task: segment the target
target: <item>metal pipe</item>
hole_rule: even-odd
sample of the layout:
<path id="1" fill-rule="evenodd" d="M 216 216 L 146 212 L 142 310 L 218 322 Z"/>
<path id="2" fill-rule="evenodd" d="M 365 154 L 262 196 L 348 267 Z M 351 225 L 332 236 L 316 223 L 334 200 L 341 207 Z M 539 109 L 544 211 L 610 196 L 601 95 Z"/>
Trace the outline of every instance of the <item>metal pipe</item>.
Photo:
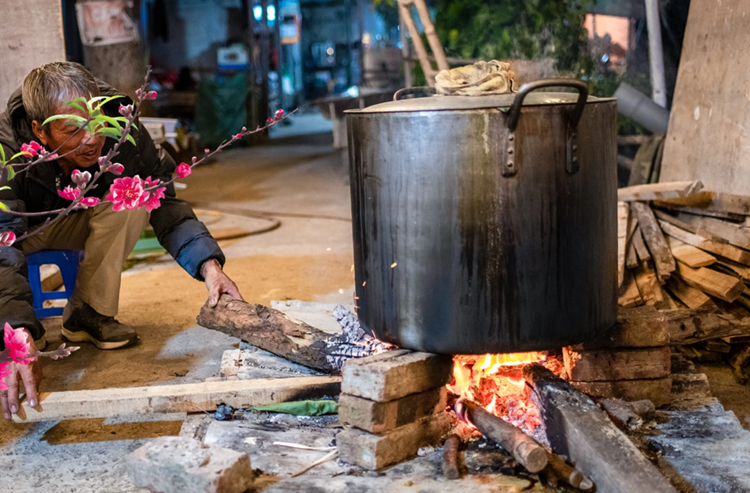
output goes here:
<path id="1" fill-rule="evenodd" d="M 621 83 L 614 95 L 617 100 L 618 111 L 625 116 L 634 120 L 652 132 L 661 133 L 666 133 L 668 128 L 669 118 L 669 111 L 660 106 L 636 89 L 625 83 Z"/>
<path id="2" fill-rule="evenodd" d="M 652 98 L 656 104 L 666 109 L 667 100 L 666 97 L 666 87 L 664 67 L 659 8 L 659 0 L 645 0 L 647 23 L 649 38 L 649 53 L 652 93 Z"/>

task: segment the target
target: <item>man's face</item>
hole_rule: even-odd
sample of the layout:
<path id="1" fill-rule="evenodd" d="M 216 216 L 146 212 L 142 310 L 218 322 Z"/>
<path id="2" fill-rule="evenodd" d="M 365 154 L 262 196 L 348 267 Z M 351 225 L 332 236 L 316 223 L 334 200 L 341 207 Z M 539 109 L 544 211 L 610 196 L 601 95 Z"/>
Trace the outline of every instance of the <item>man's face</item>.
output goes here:
<path id="1" fill-rule="evenodd" d="M 61 156 L 58 160 L 62 168 L 71 171 L 76 167 L 88 168 L 98 163 L 106 137 L 102 136 L 93 137 L 84 129 L 80 129 L 73 125 L 65 125 L 73 120 L 61 119 L 49 123 L 47 131 L 42 130 L 41 122 L 33 121 L 32 126 L 34 132 L 44 146 Z M 85 117 L 83 113 L 75 108 L 68 106 L 57 107 L 55 114 L 70 114 Z"/>

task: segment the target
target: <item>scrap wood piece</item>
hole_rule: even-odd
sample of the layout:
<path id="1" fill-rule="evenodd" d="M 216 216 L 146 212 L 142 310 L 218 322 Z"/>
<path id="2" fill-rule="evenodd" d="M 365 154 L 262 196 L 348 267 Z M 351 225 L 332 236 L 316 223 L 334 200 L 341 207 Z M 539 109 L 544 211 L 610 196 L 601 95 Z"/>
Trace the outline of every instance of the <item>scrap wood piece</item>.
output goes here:
<path id="1" fill-rule="evenodd" d="M 632 211 L 636 214 L 641 231 L 654 261 L 657 275 L 661 283 L 664 283 L 676 269 L 675 260 L 661 230 L 652 210 L 646 203 L 640 202 L 632 202 L 631 207 Z"/>
<path id="2" fill-rule="evenodd" d="M 632 244 L 635 249 L 637 255 L 639 260 L 643 263 L 647 262 L 651 260 L 651 255 L 646 246 L 641 232 L 640 227 L 637 227 L 631 239 Z"/>
<path id="3" fill-rule="evenodd" d="M 668 207 L 680 207 L 692 209 L 692 213 L 709 216 L 716 214 L 731 215 L 742 220 L 741 216 L 745 216 L 750 215 L 750 196 L 725 193 L 720 193 L 708 191 L 702 191 L 691 196 L 660 201 L 659 206 L 664 205 Z"/>
<path id="4" fill-rule="evenodd" d="M 738 247 L 746 249 L 750 249 L 750 229 L 744 227 L 744 223 L 740 223 L 730 222 L 715 218 L 677 212 L 674 217 L 678 220 L 692 227 L 692 232 L 701 236 L 709 237 L 718 237 L 727 242 Z"/>
<path id="5" fill-rule="evenodd" d="M 672 312 L 662 312 L 668 323 L 671 345 L 683 345 L 692 344 L 706 340 L 728 337 L 750 336 L 750 318 L 738 319 L 730 315 L 708 312 L 702 313 L 691 310 L 677 310 Z"/>
<path id="6" fill-rule="evenodd" d="M 14 417 L 15 422 L 30 422 L 66 419 L 101 418 L 123 415 L 211 411 L 223 403 L 239 409 L 296 400 L 319 398 L 325 396 L 337 395 L 340 391 L 341 378 L 332 376 L 315 376 L 272 379 L 215 381 L 187 384 L 58 392 L 40 394 L 38 410 L 26 406 L 24 416 Z"/>
<path id="7" fill-rule="evenodd" d="M 678 261 L 678 275 L 685 283 L 710 295 L 728 302 L 733 302 L 744 292 L 745 286 L 741 280 L 735 277 L 704 267 L 694 269 Z"/>
<path id="8" fill-rule="evenodd" d="M 725 219 L 737 222 L 740 222 L 744 220 L 746 216 L 728 212 L 719 211 L 676 205 L 661 201 L 653 201 L 653 206 L 660 209 L 663 209 L 675 212 L 681 212 L 689 214 Z"/>
<path id="9" fill-rule="evenodd" d="M 618 305 L 622 307 L 629 308 L 635 307 L 643 305 L 643 299 L 640 293 L 636 282 L 632 273 L 629 270 L 624 272 L 624 284 L 620 287 L 618 295 Z"/>
<path id="10" fill-rule="evenodd" d="M 715 308 L 716 306 L 709 296 L 705 294 L 700 290 L 692 287 L 684 283 L 681 279 L 675 276 L 668 280 L 667 287 L 673 295 L 679 299 L 688 308 L 697 310 Z"/>
<path id="11" fill-rule="evenodd" d="M 736 262 L 726 259 L 722 258 L 718 258 L 717 263 L 712 266 L 715 268 L 720 269 L 725 271 L 729 274 L 734 273 L 745 281 L 750 281 L 750 267 L 745 266 Z"/>
<path id="12" fill-rule="evenodd" d="M 661 227 L 664 233 L 685 243 L 745 265 L 750 265 L 750 252 L 742 250 L 734 246 L 724 243 L 720 243 L 679 228 L 665 221 L 660 221 Z"/>
<path id="13" fill-rule="evenodd" d="M 593 489 L 595 485 L 592 480 L 584 476 L 583 473 L 567 463 L 555 453 L 548 452 L 549 463 L 546 470 L 543 472 L 546 476 L 549 483 L 554 487 L 558 487 L 558 481 L 561 480 L 574 487 L 584 491 L 589 491 Z"/>
<path id="14" fill-rule="evenodd" d="M 633 269 L 638 266 L 638 258 L 636 254 L 635 248 L 632 240 L 635 234 L 638 227 L 638 223 L 636 217 L 631 214 L 629 218 L 628 227 L 627 237 L 626 242 L 626 268 Z"/>
<path id="15" fill-rule="evenodd" d="M 664 294 L 659 283 L 655 272 L 647 265 L 642 265 L 634 270 L 634 275 L 636 283 L 645 305 L 653 305 L 659 308 L 663 307 L 665 304 Z"/>
<path id="16" fill-rule="evenodd" d="M 668 213 L 658 209 L 654 209 L 654 213 L 658 220 L 666 222 L 680 229 L 694 234 L 698 234 L 698 228 L 695 226 L 678 218 L 685 215 L 678 212 L 674 213 Z M 729 243 L 724 238 L 705 232 L 699 236 L 701 236 L 707 239 L 715 242 L 724 244 Z"/>
<path id="17" fill-rule="evenodd" d="M 636 185 L 618 189 L 618 201 L 644 201 L 663 200 L 688 197 L 697 193 L 704 187 L 701 181 L 683 181 L 681 182 L 667 182 Z"/>
<path id="18" fill-rule="evenodd" d="M 623 286 L 625 269 L 627 247 L 628 225 L 630 210 L 628 203 L 624 202 L 618 202 L 618 258 L 618 287 Z"/>
<path id="19" fill-rule="evenodd" d="M 714 256 L 694 246 L 683 242 L 671 236 L 667 236 L 665 237 L 675 259 L 693 268 L 705 267 L 713 264 L 718 260 Z"/>
<path id="20" fill-rule="evenodd" d="M 651 492 L 658 493 L 676 493 L 676 491 L 651 463 L 591 399 L 541 365 L 534 364 L 524 367 L 524 378 L 533 391 L 531 396 L 539 410 L 553 451 L 566 456 L 588 477 L 595 482 L 598 491 L 613 493 Z"/>

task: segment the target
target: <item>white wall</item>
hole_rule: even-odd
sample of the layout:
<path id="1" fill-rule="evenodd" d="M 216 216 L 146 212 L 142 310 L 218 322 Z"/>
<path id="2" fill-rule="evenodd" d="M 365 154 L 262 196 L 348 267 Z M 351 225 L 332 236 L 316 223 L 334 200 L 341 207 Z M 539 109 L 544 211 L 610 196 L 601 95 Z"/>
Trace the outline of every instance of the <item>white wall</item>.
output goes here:
<path id="1" fill-rule="evenodd" d="M 19 87 L 27 73 L 34 68 L 45 63 L 65 60 L 65 51 L 62 22 L 62 2 L 58 0 L 0 0 L 0 21 L 3 25 L 0 29 L 0 112 L 4 111 L 9 97 L 14 90 Z"/>

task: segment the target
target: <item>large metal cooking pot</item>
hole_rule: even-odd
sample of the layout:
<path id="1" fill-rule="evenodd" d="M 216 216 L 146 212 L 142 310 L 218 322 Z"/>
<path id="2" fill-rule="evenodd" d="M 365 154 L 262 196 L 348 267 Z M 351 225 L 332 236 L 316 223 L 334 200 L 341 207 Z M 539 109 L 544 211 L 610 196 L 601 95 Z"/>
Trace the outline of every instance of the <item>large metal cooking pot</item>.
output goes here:
<path id="1" fill-rule="evenodd" d="M 358 313 L 362 325 L 380 339 L 410 349 L 449 354 L 476 354 L 544 350 L 579 343 L 614 324 L 617 312 L 616 149 L 616 101 L 589 97 L 585 83 L 559 78 L 526 84 L 515 94 L 484 96 L 443 96 L 399 100 L 348 112 L 355 266 Z M 576 89 L 578 94 L 533 91 L 548 86 L 564 86 Z"/>

